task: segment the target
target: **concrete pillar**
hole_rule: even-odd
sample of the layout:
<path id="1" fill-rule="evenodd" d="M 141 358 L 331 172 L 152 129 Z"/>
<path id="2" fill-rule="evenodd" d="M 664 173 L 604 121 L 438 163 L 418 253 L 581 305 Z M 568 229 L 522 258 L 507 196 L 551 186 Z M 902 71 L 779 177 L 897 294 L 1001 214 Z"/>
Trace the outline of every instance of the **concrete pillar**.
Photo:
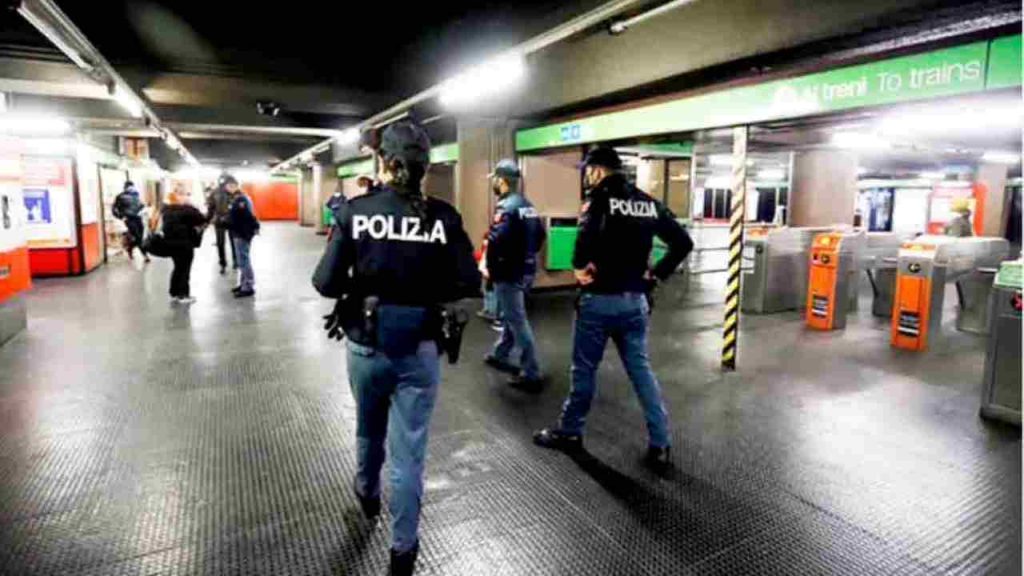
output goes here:
<path id="1" fill-rule="evenodd" d="M 984 211 L 982 215 L 982 236 L 1004 237 L 1006 232 L 1007 204 L 1006 185 L 1008 166 L 1001 164 L 980 164 L 976 176 L 976 182 L 985 186 L 987 193 L 985 200 Z"/>
<path id="2" fill-rule="evenodd" d="M 336 170 L 336 166 L 332 164 L 326 164 L 323 168 L 321 178 L 321 184 L 316 195 L 315 202 L 315 217 L 314 226 L 317 234 L 326 234 L 327 230 L 323 222 L 322 213 L 323 207 L 340 185 Z"/>
<path id="3" fill-rule="evenodd" d="M 455 204 L 462 217 L 466 230 L 477 249 L 491 222 L 494 208 L 494 199 L 487 176 L 501 158 L 514 158 L 515 152 L 513 123 L 505 119 L 475 118 L 460 118 L 457 122 L 457 140 L 459 147 L 459 159 L 456 170 Z"/>
<path id="4" fill-rule="evenodd" d="M 301 181 L 299 213 L 300 225 L 308 227 L 314 226 L 315 220 L 315 214 L 316 192 L 319 188 L 321 184 L 322 168 L 319 163 L 313 163 L 311 167 L 303 169 L 303 177 Z"/>
<path id="5" fill-rule="evenodd" d="M 833 224 L 853 224 L 857 195 L 857 174 L 858 160 L 856 154 L 846 151 L 824 150 L 813 150 L 795 154 L 789 209 L 790 213 L 789 226 L 825 226 Z"/>

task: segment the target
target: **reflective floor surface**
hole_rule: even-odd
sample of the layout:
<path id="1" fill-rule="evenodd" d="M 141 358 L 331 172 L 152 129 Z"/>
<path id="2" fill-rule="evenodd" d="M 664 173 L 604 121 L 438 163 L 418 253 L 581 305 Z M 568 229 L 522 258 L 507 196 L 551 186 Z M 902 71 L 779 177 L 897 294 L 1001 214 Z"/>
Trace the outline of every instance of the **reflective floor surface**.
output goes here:
<path id="1" fill-rule="evenodd" d="M 807 333 L 796 313 L 743 318 L 739 373 L 723 376 L 717 368 L 721 334 L 721 289 L 705 279 L 683 296 L 677 281 L 660 293 L 652 329 L 652 359 L 663 385 L 674 429 L 675 470 L 663 479 L 638 466 L 646 443 L 641 412 L 613 350 L 607 351 L 586 438 L 589 455 L 576 460 L 532 446 L 530 432 L 553 422 L 567 389 L 572 297 L 561 293 L 533 297 L 531 313 L 551 385 L 537 397 L 513 391 L 479 362 L 496 333 L 476 319 L 469 328 L 461 365 L 445 367 L 441 395 L 433 422 L 418 573 L 435 575 L 918 574 L 997 575 L 1021 572 L 1021 431 L 987 423 L 976 417 L 985 340 L 951 332 L 931 353 L 913 354 L 889 349 L 886 321 L 872 319 L 867 305 L 842 333 Z M 340 343 L 326 341 L 319 319 L 329 308 L 308 283 L 324 239 L 292 224 L 270 224 L 253 245 L 258 297 L 237 302 L 230 297 L 231 279 L 218 276 L 209 234 L 195 265 L 192 308 L 173 307 L 166 299 L 169 262 L 159 260 L 141 272 L 119 260 L 84 278 L 39 281 L 29 297 L 30 329 L 0 349 L 0 573 L 16 575 L 314 574 L 379 575 L 387 570 L 388 527 L 363 521 L 349 489 L 354 464 L 354 412 Z"/>

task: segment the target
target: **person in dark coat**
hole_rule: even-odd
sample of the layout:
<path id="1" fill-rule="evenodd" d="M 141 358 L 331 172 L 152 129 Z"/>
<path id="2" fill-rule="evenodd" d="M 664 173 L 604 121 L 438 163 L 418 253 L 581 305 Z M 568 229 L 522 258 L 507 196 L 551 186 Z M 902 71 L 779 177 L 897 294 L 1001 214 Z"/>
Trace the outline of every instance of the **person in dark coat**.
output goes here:
<path id="1" fill-rule="evenodd" d="M 199 244 L 207 219 L 203 213 L 187 202 L 186 198 L 177 192 L 171 192 L 159 216 L 159 228 L 162 232 L 174 266 L 170 280 L 170 294 L 172 303 L 189 304 L 196 302 L 190 291 L 190 277 L 195 249 Z"/>
<path id="2" fill-rule="evenodd" d="M 125 249 L 130 260 L 134 260 L 134 249 L 138 248 L 147 264 L 150 259 L 143 246 L 144 227 L 143 216 L 145 205 L 141 200 L 139 192 L 132 181 L 126 181 L 122 192 L 116 197 L 112 207 L 112 215 L 123 221 L 127 229 L 125 240 Z"/>

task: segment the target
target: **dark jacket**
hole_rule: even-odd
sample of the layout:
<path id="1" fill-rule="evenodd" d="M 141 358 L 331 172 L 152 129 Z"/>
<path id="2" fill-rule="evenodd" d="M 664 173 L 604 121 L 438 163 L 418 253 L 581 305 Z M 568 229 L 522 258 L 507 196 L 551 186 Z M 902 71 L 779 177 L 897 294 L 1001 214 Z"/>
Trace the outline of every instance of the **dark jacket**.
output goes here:
<path id="1" fill-rule="evenodd" d="M 493 221 L 487 236 L 486 264 L 491 280 L 497 282 L 515 282 L 536 273 L 536 255 L 546 238 L 546 232 L 538 213 L 530 202 L 520 194 L 508 194 L 499 201 Z"/>
<path id="2" fill-rule="evenodd" d="M 119 219 L 140 218 L 145 205 L 141 201 L 138 191 L 134 188 L 130 188 L 120 193 L 115 199 L 112 208 L 112 213 L 114 217 Z"/>
<path id="3" fill-rule="evenodd" d="M 231 201 L 231 194 L 220 185 L 210 191 L 206 198 L 207 206 L 207 220 L 219 227 L 227 227 Z"/>
<path id="4" fill-rule="evenodd" d="M 243 194 L 239 193 L 231 201 L 227 219 L 227 226 L 234 237 L 249 241 L 259 232 L 260 224 L 254 213 L 251 200 Z"/>
<path id="5" fill-rule="evenodd" d="M 192 249 L 198 244 L 197 240 L 201 235 L 201 230 L 207 221 L 205 216 L 197 209 L 190 205 L 165 205 L 161 211 L 162 222 L 161 227 L 166 243 L 175 248 L 185 248 Z"/>
<path id="6" fill-rule="evenodd" d="M 377 193 L 354 198 L 338 207 L 336 228 L 313 277 L 314 286 L 324 297 L 342 299 L 352 303 L 344 316 L 342 324 L 347 334 L 357 342 L 361 324 L 362 302 L 369 297 L 376 297 L 382 305 L 430 307 L 468 297 L 478 297 L 481 278 L 473 257 L 472 246 L 458 213 L 452 206 L 440 200 L 420 197 L 413 199 L 389 187 L 382 187 Z"/>
<path id="7" fill-rule="evenodd" d="M 585 291 L 601 293 L 643 292 L 647 285 L 644 276 L 649 270 L 658 278 L 663 280 L 672 274 L 693 248 L 693 242 L 669 209 L 631 184 L 619 173 L 607 177 L 591 191 L 584 205 L 579 224 L 573 259 L 574 268 L 583 269 L 590 265 L 594 267 L 594 282 L 584 287 Z M 650 259 L 655 235 L 667 244 L 668 251 L 656 266 L 650 269 Z"/>

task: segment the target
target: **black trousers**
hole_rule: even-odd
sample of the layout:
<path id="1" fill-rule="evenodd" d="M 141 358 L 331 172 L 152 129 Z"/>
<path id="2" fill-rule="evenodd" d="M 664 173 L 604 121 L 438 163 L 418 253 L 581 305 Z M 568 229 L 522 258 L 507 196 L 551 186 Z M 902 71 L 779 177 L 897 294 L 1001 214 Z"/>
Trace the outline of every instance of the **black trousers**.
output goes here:
<path id="1" fill-rule="evenodd" d="M 223 268 L 227 267 L 226 255 L 224 246 L 226 237 L 231 253 L 232 267 L 237 268 L 237 262 L 233 240 L 233 236 L 228 228 L 219 225 L 215 226 L 216 236 L 216 242 L 220 266 Z"/>
<path id="2" fill-rule="evenodd" d="M 145 256 L 146 252 L 143 248 L 144 226 L 143 221 L 141 217 L 126 217 L 124 220 L 126 227 L 131 238 L 129 246 L 129 251 L 133 248 L 138 248 Z"/>
<path id="3" fill-rule="evenodd" d="M 190 296 L 190 277 L 194 254 L 194 249 L 190 247 L 186 248 L 175 248 L 171 256 L 173 263 L 173 269 L 170 281 L 170 296 L 173 297 L 185 298 Z"/>

